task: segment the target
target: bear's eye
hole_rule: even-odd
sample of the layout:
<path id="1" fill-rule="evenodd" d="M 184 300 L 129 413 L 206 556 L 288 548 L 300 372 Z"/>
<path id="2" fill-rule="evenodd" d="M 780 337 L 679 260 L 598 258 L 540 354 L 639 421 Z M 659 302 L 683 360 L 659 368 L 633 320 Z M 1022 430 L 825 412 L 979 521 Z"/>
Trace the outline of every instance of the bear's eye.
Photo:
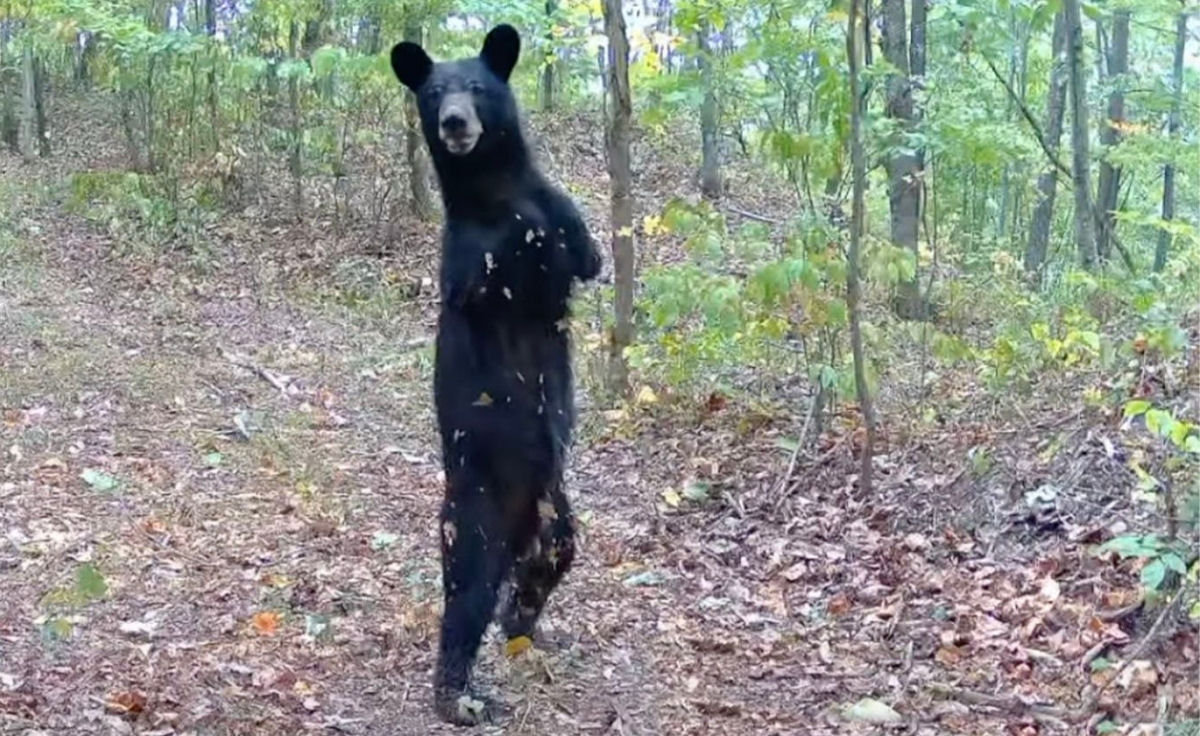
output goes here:
<path id="1" fill-rule="evenodd" d="M 471 93 L 476 94 L 482 94 L 485 90 L 484 85 L 480 82 L 476 81 L 472 81 L 468 83 L 468 88 Z"/>
<path id="2" fill-rule="evenodd" d="M 429 87 L 427 92 L 429 96 L 434 97 L 440 97 L 443 93 L 445 89 L 443 85 L 439 84 L 434 84 Z"/>

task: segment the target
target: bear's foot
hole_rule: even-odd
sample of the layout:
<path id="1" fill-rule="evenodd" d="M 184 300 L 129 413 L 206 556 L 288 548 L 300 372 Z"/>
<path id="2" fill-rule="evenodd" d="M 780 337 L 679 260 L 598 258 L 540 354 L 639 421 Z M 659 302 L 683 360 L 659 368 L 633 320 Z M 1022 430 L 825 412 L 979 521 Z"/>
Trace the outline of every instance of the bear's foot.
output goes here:
<path id="1" fill-rule="evenodd" d="M 504 708 L 492 699 L 470 691 L 459 691 L 440 688 L 435 695 L 435 709 L 440 718 L 448 723 L 463 726 L 471 726 L 494 722 L 504 715 Z"/>

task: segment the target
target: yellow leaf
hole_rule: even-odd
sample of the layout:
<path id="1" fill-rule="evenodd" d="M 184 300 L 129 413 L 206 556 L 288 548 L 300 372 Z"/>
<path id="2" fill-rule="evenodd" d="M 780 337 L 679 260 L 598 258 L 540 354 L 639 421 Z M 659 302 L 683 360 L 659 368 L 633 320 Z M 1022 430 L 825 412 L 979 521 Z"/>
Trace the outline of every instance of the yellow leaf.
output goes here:
<path id="1" fill-rule="evenodd" d="M 653 215 L 648 215 L 643 218 L 643 231 L 648 235 L 652 235 L 665 231 L 661 224 L 661 217 Z"/>
<path id="2" fill-rule="evenodd" d="M 679 493 L 673 489 L 668 489 L 662 493 L 662 498 L 667 505 L 673 508 L 677 508 L 681 501 L 681 497 Z"/>
<path id="3" fill-rule="evenodd" d="M 475 406 L 480 406 L 484 407 L 491 406 L 494 402 L 492 398 L 487 392 L 481 392 L 479 398 L 472 404 Z"/>
<path id="4" fill-rule="evenodd" d="M 270 611 L 260 611 L 252 616 L 252 626 L 259 634 L 266 635 L 271 635 L 275 633 L 278 628 L 280 621 L 280 614 Z"/>
<path id="5" fill-rule="evenodd" d="M 642 386 L 638 392 L 635 399 L 637 404 L 647 405 L 657 403 L 658 398 L 654 391 L 648 386 Z"/>
<path id="6" fill-rule="evenodd" d="M 633 228 L 630 226 L 623 226 L 617 232 L 618 237 L 633 237 Z"/>
<path id="7" fill-rule="evenodd" d="M 506 643 L 505 648 L 505 652 L 508 657 L 515 657 L 530 649 L 533 643 L 530 637 L 522 635 L 509 639 Z"/>

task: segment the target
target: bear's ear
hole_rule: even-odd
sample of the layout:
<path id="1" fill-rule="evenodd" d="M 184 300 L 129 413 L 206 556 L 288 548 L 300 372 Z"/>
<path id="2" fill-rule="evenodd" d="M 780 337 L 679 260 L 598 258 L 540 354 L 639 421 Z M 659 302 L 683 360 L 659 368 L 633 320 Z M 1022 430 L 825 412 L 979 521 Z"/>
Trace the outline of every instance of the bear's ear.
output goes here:
<path id="1" fill-rule="evenodd" d="M 410 42 L 403 42 L 394 46 L 391 52 L 391 64 L 394 72 L 399 81 L 412 90 L 417 91 L 430 75 L 433 66 L 433 62 L 423 49 L 417 44 Z"/>
<path id="2" fill-rule="evenodd" d="M 520 39 L 518 33 L 511 25 L 501 24 L 492 29 L 486 36 L 480 55 L 486 66 L 503 81 L 507 82 L 519 56 L 520 46 Z"/>

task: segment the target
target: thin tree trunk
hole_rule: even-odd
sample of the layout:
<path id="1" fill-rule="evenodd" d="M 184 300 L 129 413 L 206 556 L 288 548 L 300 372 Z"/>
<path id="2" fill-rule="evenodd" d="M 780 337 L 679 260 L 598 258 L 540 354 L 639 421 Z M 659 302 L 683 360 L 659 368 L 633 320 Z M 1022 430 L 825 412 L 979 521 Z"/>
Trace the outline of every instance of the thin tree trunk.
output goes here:
<path id="1" fill-rule="evenodd" d="M 541 83 L 542 109 L 547 112 L 552 111 L 555 106 L 554 92 L 555 88 L 555 73 L 556 57 L 554 49 L 555 45 L 555 39 L 552 31 L 554 15 L 557 11 L 557 0 L 546 0 L 544 6 L 547 24 L 547 30 L 545 39 L 546 47 L 544 51 L 543 65 L 541 75 Z"/>
<path id="2" fill-rule="evenodd" d="M 905 0 L 884 0 L 882 4 L 882 36 L 884 56 L 896 71 L 888 76 L 886 114 L 897 122 L 898 138 L 890 142 L 898 151 L 889 155 L 885 163 L 887 172 L 891 239 L 894 245 L 909 249 L 916 257 L 918 249 L 919 199 L 919 157 L 907 147 L 905 137 L 912 129 L 914 119 L 905 5 Z M 918 280 L 914 278 L 899 285 L 899 293 L 895 307 L 898 315 L 907 319 L 919 319 L 923 314 Z"/>
<path id="3" fill-rule="evenodd" d="M 291 120 L 291 143 L 289 155 L 289 167 L 292 177 L 292 201 L 295 219 L 302 220 L 303 205 L 302 164 L 301 157 L 302 129 L 298 77 L 292 73 L 288 79 L 288 95 Z M 289 36 L 289 55 L 294 60 L 298 59 L 298 44 L 300 33 L 299 23 L 294 21 L 290 23 Z"/>
<path id="4" fill-rule="evenodd" d="M 1050 84 L 1047 96 L 1047 108 L 1044 132 L 1044 142 L 1049 152 L 1057 155 L 1060 143 L 1063 125 L 1068 73 L 1068 65 L 1065 54 L 1066 38 L 1066 28 L 1064 14 L 1060 10 L 1054 17 L 1052 48 L 1053 59 Z M 1058 170 L 1053 164 L 1048 164 L 1037 180 L 1037 203 L 1034 211 L 1024 263 L 1026 272 L 1032 275 L 1039 274 L 1046 258 L 1057 186 Z"/>
<path id="5" fill-rule="evenodd" d="M 209 69 L 207 76 L 208 95 L 207 104 L 209 109 L 211 132 L 214 144 L 220 140 L 218 96 L 216 78 L 216 58 L 212 47 L 215 43 L 216 27 L 216 0 L 205 0 L 205 32 L 209 39 L 210 48 L 208 54 Z"/>
<path id="6" fill-rule="evenodd" d="M 18 116 L 14 110 L 14 95 L 9 84 L 15 84 L 9 71 L 8 52 L 10 31 L 7 23 L 0 24 L 0 107 L 0 132 L 11 154 L 19 154 L 20 126 L 18 120 Z"/>
<path id="7" fill-rule="evenodd" d="M 1177 21 L 1172 77 L 1173 97 L 1168 126 L 1168 133 L 1172 140 L 1177 140 L 1181 121 L 1181 105 L 1183 86 L 1183 63 L 1187 31 L 1188 15 L 1185 11 L 1179 15 Z M 1162 220 L 1169 221 L 1174 218 L 1175 206 L 1175 169 L 1174 162 L 1169 160 L 1164 166 L 1162 206 Z M 1167 230 L 1163 229 L 1158 232 L 1154 263 L 1154 269 L 1157 273 L 1164 268 L 1168 257 L 1171 237 Z"/>
<path id="8" fill-rule="evenodd" d="M 34 70 L 34 60 L 32 48 L 27 45 L 22 51 L 22 70 L 21 74 L 22 84 L 21 108 L 19 138 L 19 145 L 22 157 L 27 163 L 32 162 L 36 154 L 36 112 Z"/>
<path id="9" fill-rule="evenodd" d="M 1097 236 L 1097 253 L 1100 261 L 1107 261 L 1111 253 L 1112 239 L 1116 224 L 1116 213 L 1120 188 L 1121 170 L 1110 163 L 1109 156 L 1120 141 L 1119 125 L 1124 121 L 1124 76 L 1128 71 L 1128 45 L 1130 21 L 1130 10 L 1125 9 L 1114 12 L 1111 43 L 1107 57 L 1107 78 L 1112 86 L 1108 99 L 1107 114 L 1101 125 L 1100 141 L 1105 151 L 1105 157 L 1101 160 L 1097 198 L 1100 218 Z"/>
<path id="10" fill-rule="evenodd" d="M 718 140 L 718 103 L 716 93 L 712 54 L 709 37 L 711 30 L 710 24 L 702 23 L 697 34 L 699 50 L 697 61 L 700 70 L 704 95 L 701 107 L 702 159 L 701 176 L 701 193 L 707 200 L 718 200 L 722 195 L 722 183 L 720 171 Z"/>
<path id="11" fill-rule="evenodd" d="M 632 343 L 633 331 L 632 315 L 634 284 L 634 254 L 633 250 L 630 137 L 632 106 L 628 72 L 629 46 L 621 0 L 604 0 L 603 9 L 608 46 L 607 83 L 610 98 L 607 137 L 608 166 L 611 180 L 611 219 L 615 298 L 615 319 L 610 348 L 610 383 L 615 392 L 625 396 L 629 390 L 629 378 L 625 350 Z"/>
<path id="12" fill-rule="evenodd" d="M 35 128 L 38 144 L 38 152 L 41 157 L 47 157 L 51 154 L 50 139 L 46 109 L 46 73 L 44 64 L 41 59 L 35 56 L 33 62 L 34 99 L 35 115 Z"/>
<path id="13" fill-rule="evenodd" d="M 405 154 L 410 176 L 409 181 L 413 212 L 420 220 L 427 221 L 435 214 L 434 200 L 430 186 L 430 165 L 425 152 L 415 94 L 406 90 L 404 103 L 405 129 Z M 410 19 L 405 22 L 404 40 L 414 43 L 422 43 L 422 29 L 416 19 Z"/>
<path id="14" fill-rule="evenodd" d="M 1088 133 L 1088 114 L 1085 71 L 1083 65 L 1083 45 L 1080 0 L 1064 0 L 1063 5 L 1067 31 L 1068 72 L 1072 115 L 1072 175 L 1075 200 L 1074 225 L 1076 246 L 1080 263 L 1086 270 L 1094 268 L 1098 258 L 1097 254 L 1094 217 L 1090 191 L 1090 155 Z"/>
<path id="15" fill-rule="evenodd" d="M 861 455 L 859 489 L 863 497 L 872 494 L 873 456 L 875 421 L 869 387 L 867 383 L 861 325 L 861 289 L 859 279 L 860 255 L 865 216 L 864 195 L 866 175 L 865 159 L 861 137 L 862 100 L 859 91 L 859 64 L 857 16 L 860 0 L 851 0 L 846 42 L 849 65 L 849 80 L 851 104 L 850 115 L 851 127 L 850 140 L 852 175 L 852 209 L 847 270 L 847 305 L 849 312 L 851 342 L 857 395 L 865 427 L 865 432 Z"/>

